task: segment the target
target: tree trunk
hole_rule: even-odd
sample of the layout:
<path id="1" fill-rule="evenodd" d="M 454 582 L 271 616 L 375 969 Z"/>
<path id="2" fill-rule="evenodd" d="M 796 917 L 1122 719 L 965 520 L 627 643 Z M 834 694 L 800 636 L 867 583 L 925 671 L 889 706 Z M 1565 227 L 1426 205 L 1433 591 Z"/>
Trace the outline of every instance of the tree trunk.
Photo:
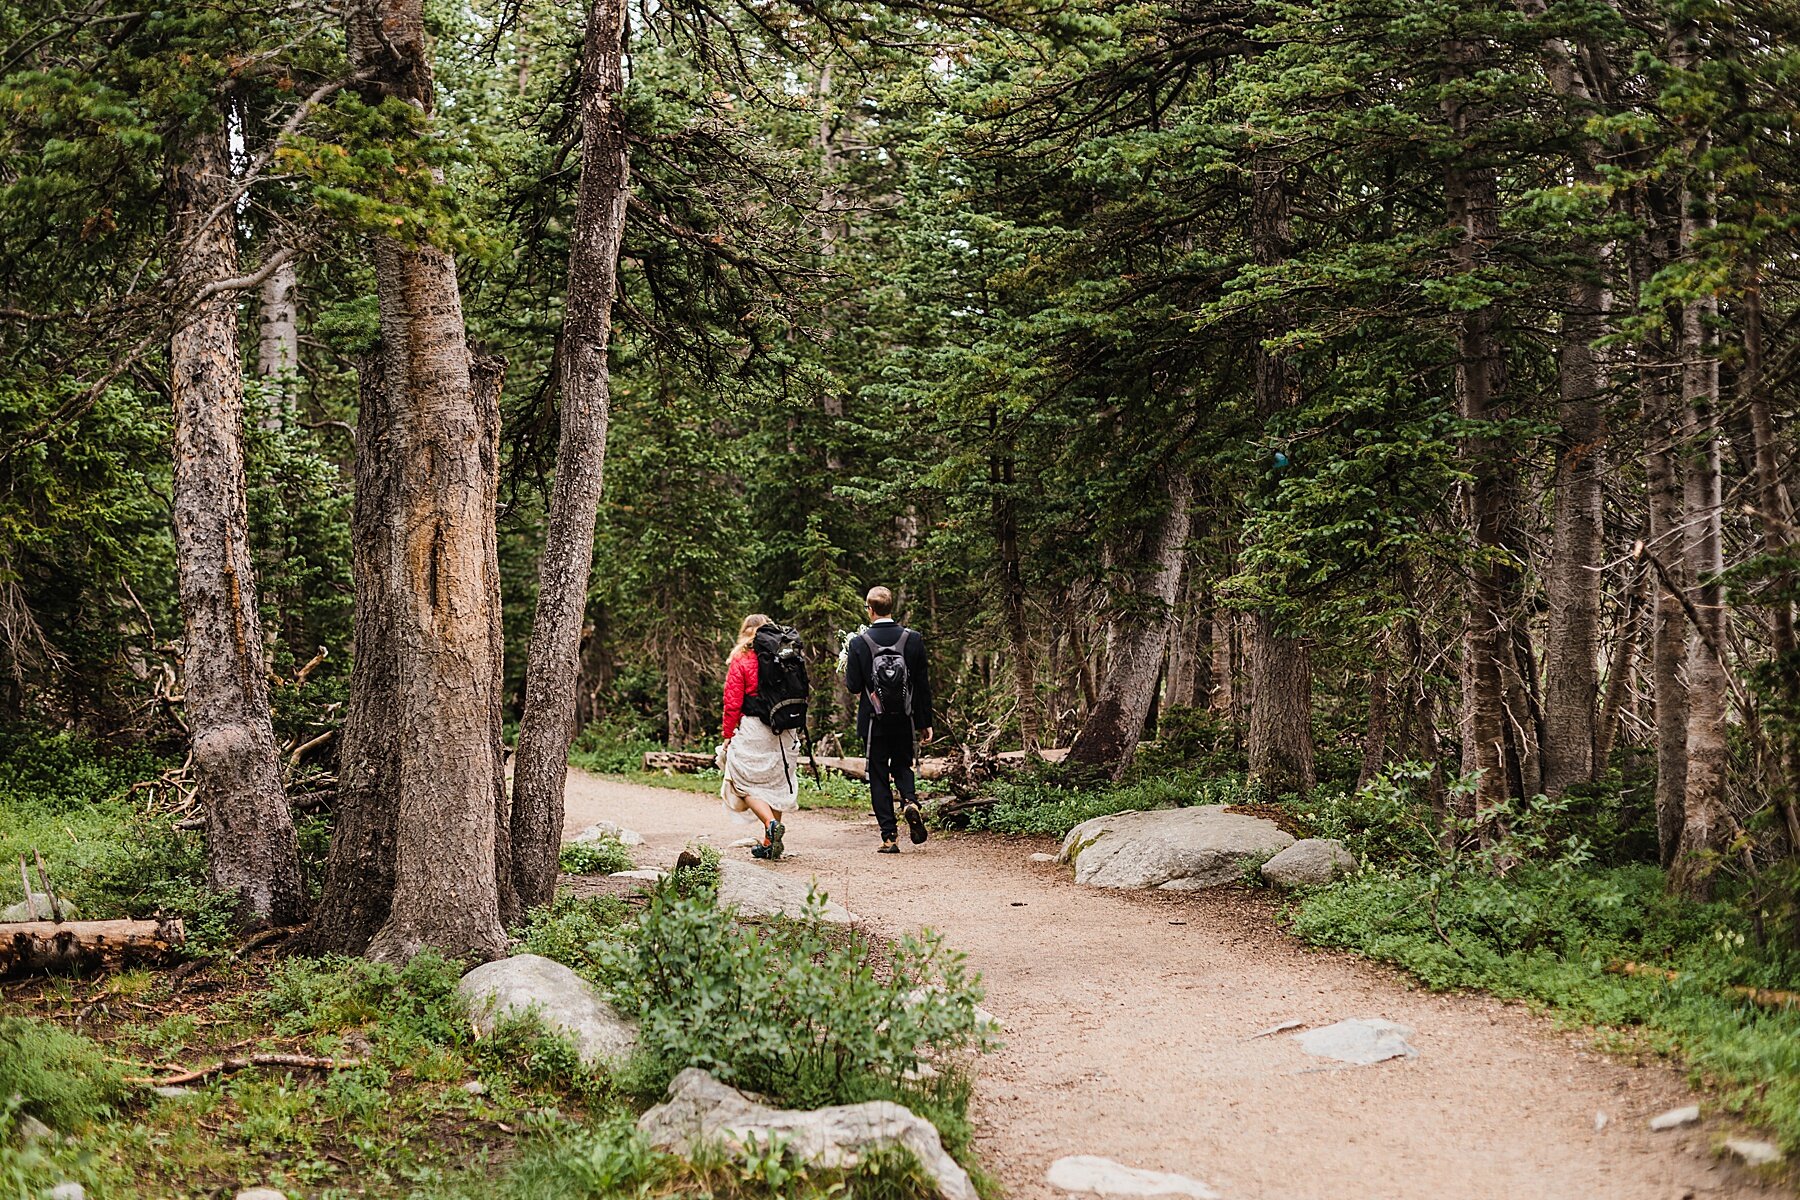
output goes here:
<path id="1" fill-rule="evenodd" d="M 1253 794 L 1269 796 L 1309 792 L 1315 782 L 1315 759 L 1311 731 L 1312 675 L 1309 644 L 1281 629 L 1274 614 L 1263 608 L 1252 613 L 1253 643 L 1250 653 L 1249 760 L 1248 785 Z M 1284 163 L 1275 154 L 1259 153 L 1253 161 L 1251 235 L 1257 263 L 1273 267 L 1289 255 L 1290 216 Z M 1257 345 L 1252 354 L 1256 413 L 1265 422 L 1298 403 L 1299 386 L 1291 363 Z"/>
<path id="2" fill-rule="evenodd" d="M 1716 861 L 1730 835 L 1725 793 L 1727 776 L 1725 623 L 1723 569 L 1721 436 L 1719 426 L 1719 365 L 1712 333 L 1718 310 L 1717 297 L 1707 296 L 1684 304 L 1681 322 L 1681 382 L 1686 458 L 1683 492 L 1690 593 L 1695 613 L 1688 636 L 1687 771 L 1681 836 L 1671 874 L 1671 887 L 1698 900 L 1709 897 Z M 1685 199 L 1681 224 L 1683 253 L 1693 253 L 1712 222 L 1710 191 L 1704 183 L 1695 182 Z M 1703 136 L 1691 161 L 1698 162 L 1705 149 Z"/>
<path id="3" fill-rule="evenodd" d="M 1659 332 L 1646 336 L 1636 348 L 1638 385 L 1645 432 L 1644 465 L 1648 508 L 1645 553 L 1651 560 L 1650 644 L 1657 769 L 1655 804 L 1660 861 L 1670 867 L 1679 841 L 1686 790 L 1687 670 L 1686 618 L 1678 590 L 1686 590 L 1687 562 L 1682 533 L 1682 487 L 1679 455 L 1680 431 L 1677 396 L 1667 338 Z M 1634 249 L 1634 281 L 1639 291 L 1671 257 L 1666 215 L 1647 186 L 1638 194 L 1639 217 L 1645 228 Z"/>
<path id="4" fill-rule="evenodd" d="M 1371 673 L 1368 690 L 1368 717 L 1365 732 L 1362 762 L 1356 786 L 1358 791 L 1379 775 L 1385 763 L 1389 718 L 1388 687 L 1388 674 L 1385 663 L 1379 661 Z"/>
<path id="5" fill-rule="evenodd" d="M 990 474 L 994 484 L 993 513 L 997 545 L 1001 604 L 1010 643 L 1017 716 L 1024 751 L 1033 752 L 1041 746 L 1041 724 L 1035 677 L 1035 667 L 1027 620 L 1019 550 L 1016 508 L 1013 490 L 1015 486 L 1014 461 L 1010 453 L 990 459 Z"/>
<path id="6" fill-rule="evenodd" d="M 1169 707 L 1195 707 L 1205 694 L 1204 681 L 1211 641 L 1209 625 L 1205 615 L 1205 591 L 1199 580 L 1200 564 L 1191 555 L 1185 564 L 1169 655 L 1166 702 Z"/>
<path id="7" fill-rule="evenodd" d="M 288 415 L 284 410 L 292 405 L 299 366 L 296 299 L 297 275 L 294 262 L 290 259 L 279 266 L 261 285 L 258 295 L 258 319 L 259 329 L 257 371 L 259 376 L 278 385 L 277 403 L 264 418 L 264 428 L 279 429 Z"/>
<path id="8" fill-rule="evenodd" d="M 387 920 L 394 884 L 399 759 L 390 750 L 392 734 L 400 724 L 398 618 L 400 600 L 389 591 L 396 581 L 386 568 L 395 556 L 396 532 L 393 515 L 399 508 L 407 470 L 399 450 L 399 425 L 391 408 L 395 394 L 384 384 L 382 358 L 372 354 L 359 362 L 359 414 L 356 428 L 351 536 L 352 570 L 355 595 L 352 666 L 345 719 L 339 739 L 335 821 L 316 917 L 299 941 L 305 952 L 361 954 Z"/>
<path id="9" fill-rule="evenodd" d="M 1115 622 L 1115 642 L 1105 680 L 1096 701 L 1073 741 L 1066 761 L 1087 768 L 1106 768 L 1117 779 L 1137 747 L 1161 671 L 1181 567 L 1191 524 L 1192 482 L 1185 472 L 1170 468 L 1165 471 L 1168 506 L 1147 546 L 1143 564 L 1134 574 L 1133 589 L 1141 609 Z"/>
<path id="10" fill-rule="evenodd" d="M 393 654 L 355 663 L 352 676 L 372 670 L 386 695 L 370 696 L 349 718 L 386 718 L 380 728 L 346 728 L 345 741 L 360 748 L 381 745 L 394 762 L 376 774 L 384 789 L 367 801 L 383 810 L 373 824 L 393 830 L 392 887 L 384 923 L 363 948 L 371 958 L 404 961 L 428 947 L 456 959 L 489 959 L 505 951 L 497 864 L 505 857 L 496 822 L 500 811 L 499 680 L 494 622 L 499 600 L 495 569 L 493 423 L 472 378 L 454 258 L 436 245 L 375 238 L 373 250 L 382 336 L 376 412 L 364 411 L 358 425 L 384 421 L 385 428 L 370 433 L 396 458 L 396 475 L 371 519 L 381 524 L 383 557 L 368 566 L 383 577 L 369 593 L 386 611 L 357 606 L 358 649 L 365 624 L 380 625 Z M 346 12 L 352 64 L 368 75 L 370 98 L 397 97 L 430 115 L 434 95 L 420 0 L 356 0 Z M 344 871 L 337 881 L 351 892 L 325 894 L 323 906 L 353 905 L 363 914 L 381 907 L 381 863 L 370 878 Z M 346 859 L 369 845 L 361 826 L 348 832 L 362 844 L 345 846 Z"/>
<path id="11" fill-rule="evenodd" d="M 1495 315 L 1489 306 L 1463 312 L 1457 323 L 1458 358 L 1455 385 L 1458 415 L 1472 426 L 1459 448 L 1469 479 L 1463 488 L 1464 520 L 1473 542 L 1467 576 L 1463 640 L 1463 773 L 1478 775 L 1475 791 L 1461 815 L 1472 819 L 1504 803 L 1515 764 L 1509 762 L 1503 662 L 1511 654 L 1506 597 L 1514 568 L 1506 534 L 1511 495 L 1505 439 L 1487 427 L 1501 416 L 1499 400 L 1505 389 L 1505 359 L 1495 333 Z M 1445 188 L 1449 219 L 1461 235 L 1451 254 L 1461 272 L 1476 273 L 1499 234 L 1496 172 L 1492 168 L 1456 161 L 1446 169 Z M 1451 81 L 1472 75 L 1480 55 L 1467 43 L 1453 43 L 1448 49 Z M 1443 102 L 1452 131 L 1459 138 L 1466 137 L 1479 114 L 1453 98 Z"/>
<path id="12" fill-rule="evenodd" d="M 236 898 L 239 920 L 251 927 L 297 922 L 306 909 L 295 834 L 281 776 L 263 660 L 263 641 L 249 544 L 243 435 L 244 395 L 234 298 L 222 295 L 204 301 L 171 338 L 170 355 L 174 421 L 173 514 L 185 637 L 183 668 L 198 794 L 207 833 L 209 887 Z M 207 219 L 231 195 L 230 157 L 224 113 L 199 113 L 172 175 L 177 276 L 184 291 L 239 274 L 235 228 L 230 218 Z"/>
<path id="13" fill-rule="evenodd" d="M 544 549 L 539 568 L 539 596 L 527 661 L 526 694 L 515 766 L 512 817 L 515 886 L 523 905 L 546 905 L 554 896 L 564 808 L 564 780 L 574 727 L 581 632 L 593 563 L 594 527 L 601 497 L 609 406 L 608 352 L 619 248 L 625 220 L 628 168 L 622 107 L 625 4 L 620 0 L 594 0 L 588 15 L 581 83 L 582 167 L 571 248 L 562 353 L 561 432 Z"/>
<path id="14" fill-rule="evenodd" d="M 1607 673 L 1605 693 L 1596 728 L 1596 774 L 1604 772 L 1610 764 L 1611 753 L 1616 741 L 1621 715 L 1630 690 L 1629 685 L 1636 657 L 1643 600 L 1643 582 L 1641 576 L 1630 584 L 1616 636 L 1616 642 Z"/>
<path id="15" fill-rule="evenodd" d="M 1236 664 L 1233 649 L 1233 635 L 1237 617 L 1234 611 L 1215 606 L 1211 622 L 1211 689 L 1208 701 L 1209 710 L 1229 727 L 1235 729 L 1237 723 L 1234 699 L 1234 675 Z"/>
<path id="16" fill-rule="evenodd" d="M 1606 438 L 1599 361 L 1593 346 L 1601 332 L 1602 283 L 1597 279 L 1583 279 L 1571 285 L 1559 359 L 1560 389 L 1558 438 L 1554 485 L 1552 546 L 1546 587 L 1549 603 L 1544 670 L 1545 738 L 1542 749 L 1545 794 L 1554 797 L 1573 784 L 1593 781 L 1598 768 L 1596 723 L 1598 635 L 1601 588 L 1603 446 Z M 1584 243 L 1574 249 L 1589 262 L 1592 248 Z"/>

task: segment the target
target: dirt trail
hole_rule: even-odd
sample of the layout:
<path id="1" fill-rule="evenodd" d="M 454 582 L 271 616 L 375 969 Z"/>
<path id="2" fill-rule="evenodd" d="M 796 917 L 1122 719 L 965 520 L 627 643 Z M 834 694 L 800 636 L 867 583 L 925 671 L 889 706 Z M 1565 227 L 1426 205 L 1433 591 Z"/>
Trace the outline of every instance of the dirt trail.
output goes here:
<path id="1" fill-rule="evenodd" d="M 877 856 L 874 819 L 808 811 L 789 822 L 789 857 L 771 870 L 810 875 L 875 931 L 893 935 L 929 926 L 966 954 L 985 979 L 988 1008 L 1004 1021 L 1006 1046 L 982 1063 L 974 1108 L 983 1160 L 1016 1199 L 1056 1195 L 1042 1180 L 1049 1163 L 1063 1155 L 1092 1154 L 1200 1178 L 1229 1200 L 1670 1200 L 1774 1195 L 1772 1190 L 1709 1153 L 1722 1131 L 1712 1123 L 1658 1135 L 1645 1130 L 1647 1118 L 1690 1099 L 1680 1074 L 1664 1066 L 1634 1067 L 1610 1060 L 1521 1008 L 1474 996 L 1437 996 L 1411 988 L 1394 972 L 1343 955 L 1309 950 L 1272 928 L 1268 902 L 1239 893 L 1170 897 L 1078 887 L 1061 868 L 1027 861 L 1040 844 L 943 834 L 897 857 Z M 667 865 L 690 839 L 725 847 L 752 830 L 732 822 L 713 797 L 607 781 L 571 770 L 567 794 L 570 833 L 605 817 L 644 834 L 640 865 Z M 1257 1031 L 1294 1018 L 1316 1027 L 1353 1017 L 1382 1017 L 1414 1027 L 1419 1058 L 1333 1071 L 1281 1035 L 1251 1040 Z"/>

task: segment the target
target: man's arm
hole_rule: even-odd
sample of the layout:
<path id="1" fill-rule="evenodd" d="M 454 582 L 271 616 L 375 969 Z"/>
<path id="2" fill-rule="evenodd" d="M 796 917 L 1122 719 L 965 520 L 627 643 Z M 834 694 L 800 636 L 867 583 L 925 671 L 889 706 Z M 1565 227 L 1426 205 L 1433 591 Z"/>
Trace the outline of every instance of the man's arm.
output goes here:
<path id="1" fill-rule="evenodd" d="M 933 727 L 934 719 L 928 660 L 922 634 L 914 630 L 909 638 L 904 653 L 908 661 L 908 671 L 912 681 L 912 716 L 915 730 L 928 731 Z"/>
<path id="2" fill-rule="evenodd" d="M 868 651 L 860 636 L 853 635 L 847 651 L 844 680 L 846 689 L 852 696 L 858 696 L 867 690 L 866 669 L 862 663 Z"/>

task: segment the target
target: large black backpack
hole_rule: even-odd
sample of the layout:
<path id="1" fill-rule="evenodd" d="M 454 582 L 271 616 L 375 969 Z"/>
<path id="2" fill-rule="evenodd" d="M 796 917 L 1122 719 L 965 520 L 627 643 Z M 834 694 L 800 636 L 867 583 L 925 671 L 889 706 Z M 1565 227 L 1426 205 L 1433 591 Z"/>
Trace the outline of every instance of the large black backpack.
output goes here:
<path id="1" fill-rule="evenodd" d="M 757 628 L 752 645 L 758 667 L 757 694 L 746 698 L 744 712 L 763 719 L 776 733 L 804 727 L 806 722 L 810 684 L 798 634 L 793 628 L 769 623 Z"/>
<path id="2" fill-rule="evenodd" d="M 870 687 L 868 693 L 875 714 L 882 715 L 912 715 L 912 689 L 909 671 L 904 656 L 904 647 L 911 632 L 901 626 L 899 639 L 890 647 L 877 642 L 866 629 L 861 635 L 871 652 Z"/>

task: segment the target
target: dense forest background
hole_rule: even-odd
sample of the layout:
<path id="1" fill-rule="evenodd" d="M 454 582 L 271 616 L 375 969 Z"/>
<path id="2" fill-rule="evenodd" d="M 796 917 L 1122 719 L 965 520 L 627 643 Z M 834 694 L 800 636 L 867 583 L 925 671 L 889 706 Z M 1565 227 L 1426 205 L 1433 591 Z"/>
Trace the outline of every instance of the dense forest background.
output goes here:
<path id="1" fill-rule="evenodd" d="M 1365 783 L 1409 760 L 1440 817 L 1490 827 L 1539 794 L 1605 809 L 1609 857 L 1659 860 L 1696 896 L 1725 874 L 1789 910 L 1800 831 L 1800 655 L 1795 642 L 1796 153 L 1795 13 L 1785 5 L 1742 2 L 1179 3 L 849 7 L 820 3 L 632 7 L 623 13 L 629 186 L 611 338 L 605 490 L 581 643 L 577 718 L 590 742 L 710 746 L 724 649 L 746 611 L 798 624 L 826 678 L 867 585 L 888 582 L 931 641 L 948 736 L 979 748 L 1073 745 L 1076 766 L 1118 775 L 1143 736 L 1278 796 Z M 579 161 L 583 12 L 537 2 L 427 5 L 438 106 L 423 132 L 349 88 L 341 15 L 217 1 L 148 12 L 96 1 L 0 6 L 0 703 L 11 723 L 172 747 L 184 739 L 184 664 L 172 516 L 169 336 L 221 289 L 235 296 L 248 393 L 249 528 L 276 724 L 298 805 L 329 793 L 352 658 L 351 500 L 360 369 L 379 339 L 371 238 L 431 243 L 455 252 L 471 349 L 503 361 L 499 540 L 507 717 L 518 719 L 557 437 L 558 381 Z M 173 213 L 197 128 L 227 130 L 238 275 L 196 284 Z M 847 740 L 845 697 L 822 688 L 815 737 Z"/>

